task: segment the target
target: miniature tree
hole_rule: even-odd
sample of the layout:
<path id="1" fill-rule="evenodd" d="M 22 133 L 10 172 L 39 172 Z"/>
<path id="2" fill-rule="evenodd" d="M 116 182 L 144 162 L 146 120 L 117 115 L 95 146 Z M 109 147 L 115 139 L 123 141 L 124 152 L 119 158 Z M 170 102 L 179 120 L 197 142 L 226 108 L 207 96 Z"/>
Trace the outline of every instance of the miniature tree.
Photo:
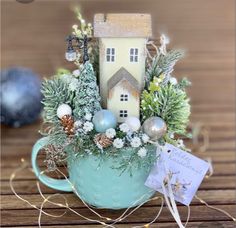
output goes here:
<path id="1" fill-rule="evenodd" d="M 75 96 L 74 101 L 74 105 L 75 109 L 74 110 L 74 114 L 75 118 L 79 119 L 83 119 L 86 114 L 90 114 L 93 116 L 97 111 L 101 110 L 99 90 L 96 81 L 96 77 L 92 65 L 88 60 L 84 65 L 83 69 L 79 77 L 78 89 Z"/>

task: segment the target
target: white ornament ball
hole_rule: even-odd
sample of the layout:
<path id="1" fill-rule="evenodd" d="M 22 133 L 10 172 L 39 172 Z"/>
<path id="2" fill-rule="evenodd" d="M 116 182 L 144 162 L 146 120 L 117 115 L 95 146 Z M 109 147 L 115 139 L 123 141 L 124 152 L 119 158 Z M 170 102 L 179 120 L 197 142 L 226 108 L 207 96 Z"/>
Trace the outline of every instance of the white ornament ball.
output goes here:
<path id="1" fill-rule="evenodd" d="M 59 119 L 60 117 L 60 120 L 63 116 L 67 115 L 71 115 L 72 114 L 72 110 L 70 106 L 67 104 L 61 104 L 57 109 L 57 115 Z"/>
<path id="2" fill-rule="evenodd" d="M 140 129 L 141 125 L 139 118 L 135 117 L 131 117 L 133 116 L 126 118 L 125 123 L 130 127 L 128 128 L 132 131 L 138 131 Z"/>

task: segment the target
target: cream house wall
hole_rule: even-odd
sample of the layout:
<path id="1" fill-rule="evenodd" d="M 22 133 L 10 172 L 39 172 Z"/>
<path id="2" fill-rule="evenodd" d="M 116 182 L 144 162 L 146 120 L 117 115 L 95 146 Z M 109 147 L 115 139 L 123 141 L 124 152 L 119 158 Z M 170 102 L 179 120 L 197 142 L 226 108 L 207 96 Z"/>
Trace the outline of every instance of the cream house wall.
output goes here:
<path id="1" fill-rule="evenodd" d="M 145 46 L 146 38 L 99 38 L 100 54 L 100 91 L 102 99 L 102 104 L 105 109 L 107 106 L 107 97 L 108 93 L 107 84 L 108 80 L 123 66 L 139 83 L 142 87 L 144 83 L 145 67 Z M 115 62 L 106 62 L 106 48 L 115 48 Z M 130 62 L 130 48 L 138 48 L 138 62 Z"/>
<path id="2" fill-rule="evenodd" d="M 134 116 L 138 118 L 139 118 L 139 110 L 140 104 L 139 97 L 138 97 L 133 94 L 136 92 L 130 89 L 126 89 L 122 84 L 123 83 L 118 83 L 110 92 L 110 97 L 107 101 L 107 108 L 113 112 L 117 118 L 118 122 L 124 122 L 125 118 L 121 118 L 120 115 L 120 110 L 127 110 L 128 112 L 128 116 Z M 122 94 L 128 94 L 128 101 L 121 101 L 120 99 L 120 95 Z"/>

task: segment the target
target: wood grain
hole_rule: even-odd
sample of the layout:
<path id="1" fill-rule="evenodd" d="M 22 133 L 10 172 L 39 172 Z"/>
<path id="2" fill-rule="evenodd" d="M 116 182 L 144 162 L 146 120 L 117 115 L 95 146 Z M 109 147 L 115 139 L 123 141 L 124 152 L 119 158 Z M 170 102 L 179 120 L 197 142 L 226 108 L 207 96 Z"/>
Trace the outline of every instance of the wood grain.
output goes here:
<path id="1" fill-rule="evenodd" d="M 161 32 L 167 33 L 171 40 L 170 48 L 174 47 L 186 49 L 186 58 L 176 66 L 175 75 L 178 79 L 187 75 L 192 82 L 192 87 L 187 91 L 191 99 L 192 108 L 191 123 L 200 124 L 208 129 L 210 145 L 206 152 L 195 151 L 196 155 L 202 158 L 212 158 L 214 169 L 214 175 L 210 178 L 204 180 L 197 194 L 210 204 L 225 210 L 235 216 L 235 190 L 236 186 L 235 177 L 236 166 L 235 119 L 235 0 L 177 0 L 135 0 L 83 0 L 55 1 L 47 0 L 41 1 L 35 0 L 29 4 L 21 4 L 14 0 L 1 0 L 1 11 L 2 26 L 1 45 L 1 67 L 22 66 L 31 68 L 42 77 L 52 76 L 57 67 L 63 67 L 73 70 L 75 65 L 66 62 L 64 58 L 65 44 L 64 39 L 71 31 L 71 26 L 77 22 L 70 9 L 74 5 L 78 3 L 87 21 L 92 21 L 94 13 L 110 13 L 115 12 L 136 13 L 148 13 L 152 14 L 153 40 L 158 43 L 158 37 Z M 20 164 L 20 159 L 23 158 L 30 163 L 31 147 L 40 136 L 38 132 L 41 122 L 40 120 L 35 123 L 18 129 L 12 129 L 5 126 L 1 127 L 2 152 L 1 157 L 1 227 L 38 227 L 38 212 L 16 198 L 11 191 L 9 184 L 9 178 L 11 174 Z M 191 206 L 191 218 L 187 227 L 192 228 L 204 227 L 229 228 L 235 227 L 235 223 L 223 214 L 208 208 L 194 199 Z M 35 205 L 40 206 L 41 198 L 36 188 L 36 179 L 33 173 L 24 170 L 17 174 L 14 185 L 18 193 Z M 42 217 L 42 225 L 47 228 L 102 227 L 94 223 L 89 223 L 68 211 L 62 218 L 53 219 L 45 216 Z M 143 225 L 154 217 L 159 208 L 160 202 L 153 202 L 147 204 L 117 227 L 125 228 L 137 225 Z M 169 211 L 165 208 L 157 222 L 152 227 L 159 227 L 168 228 L 177 227 Z M 61 193 L 67 198 L 69 203 L 80 213 L 93 217 L 76 196 L 71 193 Z M 64 209 L 47 204 L 46 210 L 56 214 L 61 213 Z M 102 210 L 102 214 L 113 218 L 119 215 L 121 211 Z M 49 196 L 57 192 L 42 185 L 41 186 L 44 195 Z M 178 209 L 184 222 L 186 217 L 186 207 L 179 205 Z M 40 164 L 43 165 L 44 154 L 39 157 Z M 188 146 L 193 147 L 192 142 L 187 140 Z M 201 137 L 198 142 L 202 143 Z"/>
<path id="2" fill-rule="evenodd" d="M 17 225 L 37 225 L 38 211 L 30 209 L 18 210 L 13 209 L 9 210 L 2 210 L 2 226 Z M 198 206 L 191 206 L 191 212 L 192 212 L 190 221 L 211 221 L 218 220 L 229 221 L 229 218 L 225 215 L 219 212 L 216 212 L 204 206 L 196 205 Z M 155 216 L 159 208 L 151 207 L 142 207 L 131 215 L 125 220 L 121 223 L 144 223 L 152 220 Z M 71 212 L 67 212 L 63 217 L 56 218 L 52 218 L 44 216 L 42 220 L 42 225 L 57 224 L 67 224 L 69 220 L 71 224 L 87 224 L 92 223 L 82 219 L 78 219 L 78 215 L 76 215 Z M 164 208 L 157 222 L 173 222 L 174 220 L 167 208 Z M 105 216 L 115 218 L 119 216 L 123 212 L 118 210 L 112 211 L 102 209 L 98 211 Z M 236 205 L 214 205 L 221 209 L 229 211 L 232 213 L 236 210 Z M 96 219 L 97 217 L 93 214 L 86 208 L 80 208 L 80 213 L 85 214 L 91 218 Z M 187 212 L 186 207 L 180 205 L 179 209 L 179 213 L 183 215 L 182 217 L 182 221 L 185 221 Z M 63 213 L 64 209 L 45 209 L 45 211 L 58 215 Z M 27 219 L 30 217 L 32 219 Z"/>

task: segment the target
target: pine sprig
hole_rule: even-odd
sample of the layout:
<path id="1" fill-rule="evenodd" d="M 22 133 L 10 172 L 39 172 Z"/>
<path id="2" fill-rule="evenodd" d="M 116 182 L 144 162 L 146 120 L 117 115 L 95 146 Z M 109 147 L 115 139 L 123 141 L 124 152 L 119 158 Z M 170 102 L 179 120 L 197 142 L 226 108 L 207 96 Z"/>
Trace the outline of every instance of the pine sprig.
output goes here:
<path id="1" fill-rule="evenodd" d="M 42 93 L 44 97 L 42 103 L 44 106 L 44 112 L 43 116 L 44 118 L 44 122 L 55 123 L 59 122 L 57 115 L 57 109 L 60 104 L 65 103 L 70 105 L 71 107 L 74 94 L 74 92 L 70 90 L 67 83 L 62 80 L 58 78 L 54 78 L 49 80 L 44 80 L 42 84 Z"/>
<path id="2" fill-rule="evenodd" d="M 151 81 L 152 81 L 154 77 L 157 77 L 161 75 L 162 74 L 164 74 L 165 78 L 164 77 L 164 82 L 167 83 L 169 79 L 171 73 L 174 69 L 174 67 L 177 61 L 181 59 L 184 55 L 184 54 L 183 50 L 170 50 L 166 55 L 160 54 L 162 53 L 157 53 L 157 54 L 153 59 L 152 63 L 151 64 L 147 69 L 146 75 L 147 77 L 147 83 L 146 87 L 148 87 L 150 82 Z"/>
<path id="3" fill-rule="evenodd" d="M 189 100 L 187 96 L 186 92 L 168 83 L 166 86 L 162 86 L 158 92 L 149 92 L 145 90 L 142 95 L 141 110 L 142 108 L 143 121 L 152 116 L 158 116 L 162 118 L 166 123 L 168 132 L 175 133 L 182 135 L 186 135 L 186 128 L 189 120 L 190 110 Z"/>

